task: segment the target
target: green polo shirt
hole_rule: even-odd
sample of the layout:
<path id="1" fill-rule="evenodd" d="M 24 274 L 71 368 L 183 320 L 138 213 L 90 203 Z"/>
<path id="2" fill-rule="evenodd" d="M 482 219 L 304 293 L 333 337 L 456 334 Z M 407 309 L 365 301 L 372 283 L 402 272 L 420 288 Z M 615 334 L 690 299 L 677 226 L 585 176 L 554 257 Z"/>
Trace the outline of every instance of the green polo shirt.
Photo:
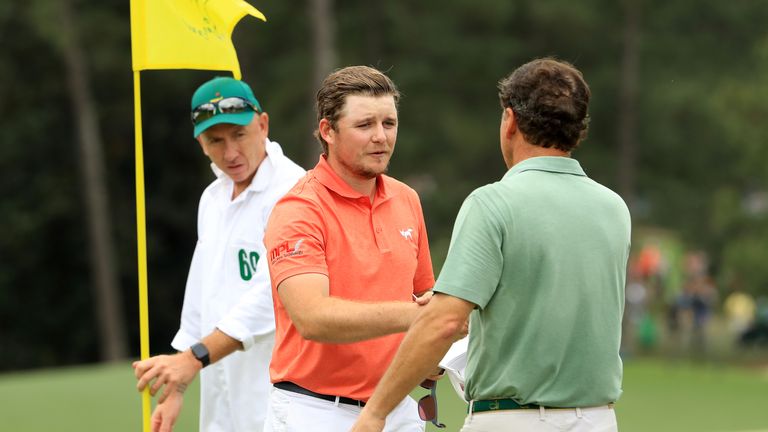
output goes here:
<path id="1" fill-rule="evenodd" d="M 576 160 L 564 157 L 537 157 L 524 160 L 511 168 L 500 181 L 477 189 L 465 200 L 457 217 L 448 254 L 434 290 L 460 298 L 478 305 L 471 315 L 466 387 L 466 399 L 512 398 L 522 404 L 533 403 L 556 407 L 590 407 L 616 401 L 621 394 L 622 364 L 619 355 L 626 269 L 630 245 L 630 215 L 626 205 L 616 193 L 588 178 Z"/>

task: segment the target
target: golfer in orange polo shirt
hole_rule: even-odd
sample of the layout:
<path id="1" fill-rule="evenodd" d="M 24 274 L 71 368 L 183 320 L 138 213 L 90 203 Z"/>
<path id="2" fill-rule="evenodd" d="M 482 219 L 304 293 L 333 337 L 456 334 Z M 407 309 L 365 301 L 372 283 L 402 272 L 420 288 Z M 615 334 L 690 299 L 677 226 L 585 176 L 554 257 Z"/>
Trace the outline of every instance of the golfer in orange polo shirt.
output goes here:
<path id="1" fill-rule="evenodd" d="M 265 431 L 286 432 L 339 432 L 350 428 L 394 356 L 406 330 L 429 299 L 434 280 L 426 230 L 419 198 L 413 189 L 385 174 L 397 139 L 399 91 L 387 76 L 372 67 L 354 66 L 335 71 L 326 78 L 317 94 L 318 130 L 316 134 L 324 150 L 317 165 L 276 205 L 270 217 L 265 236 L 276 317 L 276 342 L 270 367 L 273 386 Z M 419 418 L 415 401 L 407 396 L 389 417 L 386 431 L 424 431 L 424 422 Z"/>

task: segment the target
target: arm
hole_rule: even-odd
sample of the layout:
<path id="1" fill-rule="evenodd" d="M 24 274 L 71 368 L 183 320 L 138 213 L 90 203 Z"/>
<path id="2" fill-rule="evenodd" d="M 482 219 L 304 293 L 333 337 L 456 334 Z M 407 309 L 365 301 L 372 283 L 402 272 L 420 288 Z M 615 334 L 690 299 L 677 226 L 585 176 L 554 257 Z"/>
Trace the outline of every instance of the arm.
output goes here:
<path id="1" fill-rule="evenodd" d="M 203 271 L 207 266 L 206 250 L 211 249 L 203 239 L 205 235 L 207 209 L 210 205 L 210 185 L 202 194 L 198 205 L 197 220 L 197 239 L 188 274 L 184 292 L 184 298 L 179 329 L 171 342 L 171 346 L 177 351 L 184 351 L 203 337 L 201 328 L 202 292 Z"/>
<path id="2" fill-rule="evenodd" d="M 367 403 L 352 431 L 356 432 L 371 431 L 382 431 L 386 417 L 409 392 L 431 373 L 456 339 L 461 335 L 474 304 L 458 298 L 443 294 L 437 293 L 417 318 L 406 335 L 392 363 L 380 381 L 373 395 Z"/>
<path id="3" fill-rule="evenodd" d="M 503 261 L 501 246 L 503 235 L 498 224 L 480 201 L 470 195 L 460 209 L 455 225 L 448 254 L 436 286 L 438 291 L 406 335 L 393 361 L 358 419 L 353 432 L 382 431 L 386 416 L 420 381 L 443 357 L 456 337 L 461 336 L 470 313 L 476 307 L 485 307 L 495 291 L 500 278 Z M 446 288 L 462 294 L 463 298 L 442 293 Z"/>
<path id="4" fill-rule="evenodd" d="M 149 392 L 154 396 L 165 384 L 165 389 L 157 402 L 163 403 L 169 395 L 175 392 L 183 393 L 202 368 L 202 363 L 194 357 L 190 349 L 176 354 L 155 356 L 142 361 L 137 361 L 132 364 L 135 375 L 138 380 L 137 388 L 140 392 L 154 379 Z M 209 352 L 210 362 L 214 363 L 235 351 L 242 348 L 242 343 L 217 329 L 201 340 Z"/>
<path id="5" fill-rule="evenodd" d="M 193 254 L 185 287 L 183 305 L 182 309 L 179 329 L 171 342 L 171 346 L 178 351 L 182 351 L 198 341 L 202 336 L 200 327 L 201 317 L 201 282 L 202 280 L 201 269 L 205 267 L 203 255 L 203 244 L 198 240 Z"/>
<path id="6" fill-rule="evenodd" d="M 181 411 L 183 403 L 183 394 L 178 392 L 174 392 L 162 403 L 158 404 L 153 412 L 151 419 L 151 428 L 152 432 L 171 432 Z"/>
<path id="7" fill-rule="evenodd" d="M 218 329 L 242 343 L 243 349 L 247 350 L 256 343 L 264 341 L 270 341 L 274 340 L 275 323 L 271 284 L 267 264 L 266 251 L 258 250 L 262 257 L 258 262 L 253 278 L 251 287 L 239 298 L 237 302 L 216 325 Z"/>
<path id="8" fill-rule="evenodd" d="M 394 301 L 365 303 L 337 298 L 329 296 L 329 281 L 326 275 L 314 273 L 306 273 L 290 277 L 281 282 L 277 289 L 280 300 L 297 330 L 305 339 L 327 343 L 349 343 L 406 331 L 421 309 L 419 302 L 402 302 Z"/>

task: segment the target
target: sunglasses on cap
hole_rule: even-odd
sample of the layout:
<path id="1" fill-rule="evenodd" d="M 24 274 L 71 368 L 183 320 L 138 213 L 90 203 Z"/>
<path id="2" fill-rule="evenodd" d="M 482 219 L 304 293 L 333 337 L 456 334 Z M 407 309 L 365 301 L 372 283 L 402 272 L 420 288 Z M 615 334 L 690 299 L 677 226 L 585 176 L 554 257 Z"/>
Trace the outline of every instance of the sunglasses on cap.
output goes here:
<path id="1" fill-rule="evenodd" d="M 430 421 L 438 428 L 446 428 L 445 424 L 438 422 L 437 417 L 438 410 L 436 389 L 437 381 L 426 379 L 419 385 L 423 388 L 430 390 L 430 394 L 423 397 L 418 401 L 418 410 L 420 418 L 425 421 Z"/>
<path id="2" fill-rule="evenodd" d="M 259 112 L 259 109 L 251 102 L 242 98 L 236 97 L 228 97 L 215 102 L 210 102 L 202 104 L 192 110 L 191 117 L 192 123 L 196 125 L 215 116 L 217 114 L 236 114 L 248 111 Z"/>

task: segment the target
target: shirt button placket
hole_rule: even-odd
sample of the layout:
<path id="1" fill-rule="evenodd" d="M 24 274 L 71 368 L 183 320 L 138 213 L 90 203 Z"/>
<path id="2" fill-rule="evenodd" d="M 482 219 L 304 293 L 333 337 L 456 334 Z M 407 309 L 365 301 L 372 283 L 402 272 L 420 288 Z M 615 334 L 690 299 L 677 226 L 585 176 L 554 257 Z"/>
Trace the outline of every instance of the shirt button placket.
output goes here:
<path id="1" fill-rule="evenodd" d="M 374 228 L 376 243 L 381 253 L 387 252 L 389 248 L 386 241 L 386 237 L 383 233 L 383 227 L 379 225 L 376 219 L 372 213 L 371 218 L 371 222 Z"/>

